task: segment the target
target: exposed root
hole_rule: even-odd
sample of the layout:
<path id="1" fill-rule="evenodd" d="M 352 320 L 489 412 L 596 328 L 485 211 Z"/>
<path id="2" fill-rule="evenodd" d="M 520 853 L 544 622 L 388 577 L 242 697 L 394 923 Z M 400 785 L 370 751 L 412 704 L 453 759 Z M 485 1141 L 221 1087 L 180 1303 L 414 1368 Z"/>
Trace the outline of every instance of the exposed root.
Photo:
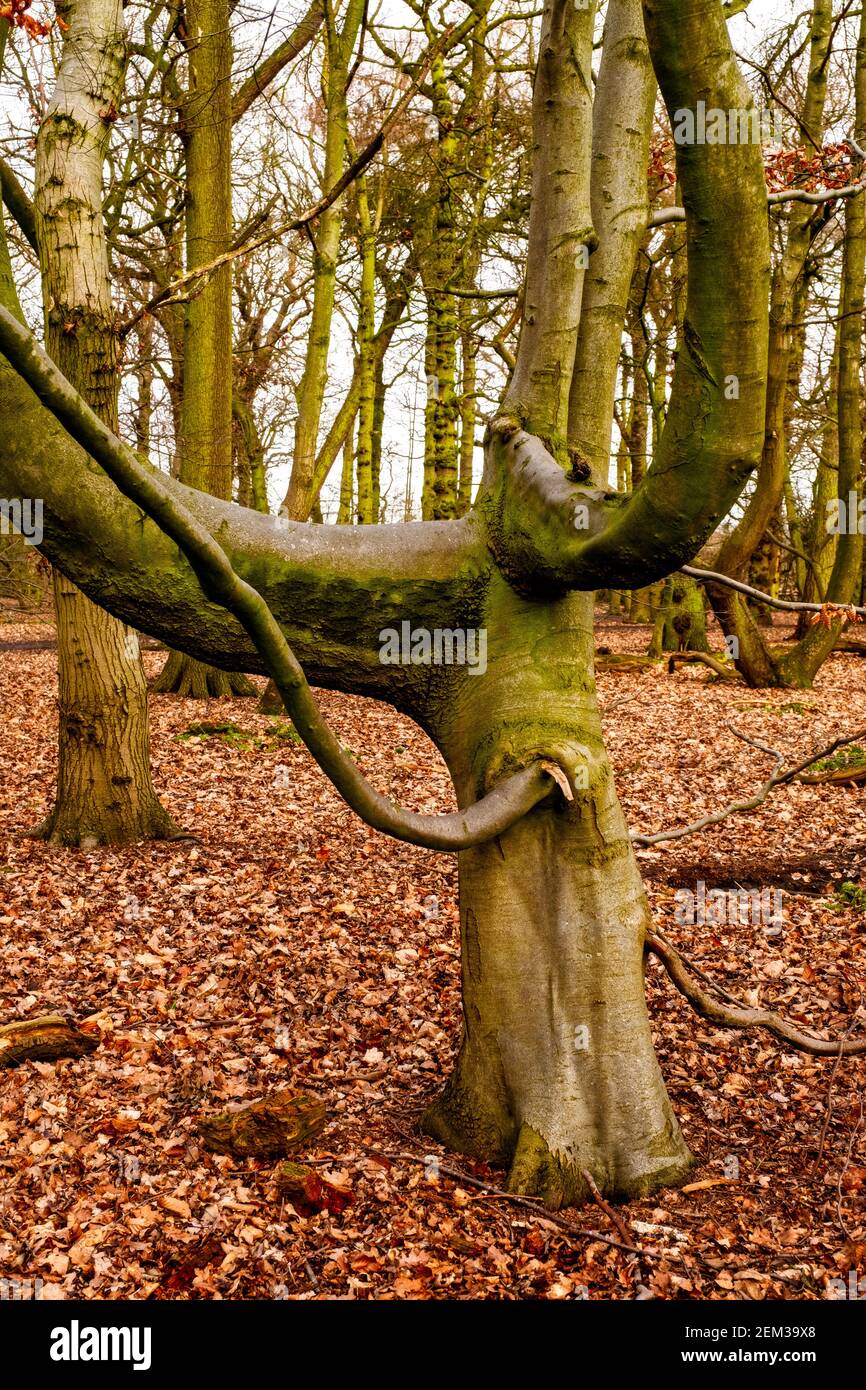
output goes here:
<path id="1" fill-rule="evenodd" d="M 151 690 L 156 693 L 175 694 L 183 698 L 207 699 L 212 698 L 255 697 L 260 692 L 248 677 L 241 673 L 224 671 L 201 662 L 183 653 L 172 651 L 169 655 L 161 672 L 151 683 Z"/>
<path id="2" fill-rule="evenodd" d="M 668 672 L 673 674 L 678 664 L 693 664 L 697 663 L 706 665 L 721 678 L 729 682 L 736 682 L 742 680 L 741 674 L 718 658 L 710 654 L 696 651 L 684 651 L 670 654 L 668 662 Z"/>
<path id="3" fill-rule="evenodd" d="M 703 988 L 674 947 L 659 933 L 650 933 L 645 940 L 646 950 L 659 958 L 677 989 L 683 994 L 698 1014 L 718 1026 L 742 1029 L 752 1027 L 763 1028 L 795 1049 L 816 1056 L 866 1055 L 866 1038 L 834 1041 L 814 1037 L 804 1032 L 773 1011 L 732 1003 L 725 1003 L 715 998 Z"/>

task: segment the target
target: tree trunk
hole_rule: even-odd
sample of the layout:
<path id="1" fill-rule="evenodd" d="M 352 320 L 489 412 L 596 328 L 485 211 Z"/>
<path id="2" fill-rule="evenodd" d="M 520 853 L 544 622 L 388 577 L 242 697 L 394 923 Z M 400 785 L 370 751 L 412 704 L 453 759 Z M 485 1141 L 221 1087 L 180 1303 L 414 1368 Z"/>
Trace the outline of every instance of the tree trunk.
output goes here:
<path id="1" fill-rule="evenodd" d="M 703 588 L 686 576 L 678 575 L 674 579 L 664 617 L 662 649 L 671 652 L 690 651 L 706 653 L 710 651 L 706 633 L 706 614 Z"/>
<path id="2" fill-rule="evenodd" d="M 423 1120 L 423 1128 L 453 1149 L 510 1166 L 509 1189 L 539 1196 L 552 1207 L 570 1203 L 586 1192 L 581 1170 L 588 1169 L 604 1193 L 633 1197 L 682 1178 L 692 1162 L 671 1109 L 655 1056 L 644 996 L 643 945 L 649 910 L 602 742 L 592 671 L 592 596 L 578 594 L 548 605 L 521 600 L 495 580 L 485 621 L 490 661 L 486 679 L 465 678 L 451 726 L 441 739 L 462 806 L 509 768 L 528 762 L 542 749 L 565 749 L 585 787 L 567 809 L 539 808 L 493 843 L 459 854 L 464 1006 L 463 1038 L 454 1074 Z"/>
<path id="3" fill-rule="evenodd" d="M 795 201 L 784 216 L 785 238 L 783 253 L 773 272 L 771 287 L 764 446 L 755 489 L 739 523 L 724 540 L 716 562 L 718 570 L 733 577 L 742 578 L 769 525 L 784 494 L 787 465 L 786 427 L 791 355 L 795 345 L 795 307 L 797 283 L 802 274 L 816 226 L 812 209 Z M 746 683 L 754 688 L 789 684 L 788 676 L 761 634 L 748 609 L 728 588 L 708 586 L 707 593 L 723 632 L 738 638 L 737 666 Z M 823 130 L 829 54 L 834 34 L 831 0 L 812 0 L 809 71 L 800 110 L 800 121 L 818 144 Z M 803 681 L 798 673 L 790 681 L 799 686 Z M 816 665 L 806 683 L 810 684 Z"/>
<path id="4" fill-rule="evenodd" d="M 35 201 L 49 352 L 88 402 L 112 428 L 117 429 L 117 350 L 102 205 L 102 167 L 110 126 L 103 113 L 118 106 L 125 64 L 121 0 L 80 0 L 65 11 L 67 28 L 55 91 L 37 138 Z M 137 637 L 58 574 L 54 586 L 57 619 L 59 738 L 58 777 L 54 809 L 33 834 L 64 846 L 112 844 L 177 835 L 177 829 L 157 798 L 151 781 L 146 686 Z"/>
<path id="5" fill-rule="evenodd" d="M 232 108 L 231 91 L 232 52 L 228 0 L 187 0 L 190 86 L 182 116 L 186 163 L 186 262 L 188 271 L 228 251 L 232 240 L 231 151 Z M 228 501 L 232 497 L 233 389 L 232 354 L 232 271 L 225 264 L 191 295 L 185 305 L 183 341 L 183 387 L 180 403 L 180 481 Z M 245 675 L 207 668 L 184 653 L 172 652 L 152 686 L 153 691 L 189 698 L 256 696 L 259 691 Z"/>
<path id="6" fill-rule="evenodd" d="M 371 215 L 366 178 L 362 174 L 356 182 L 359 228 L 359 254 L 361 265 L 361 276 L 357 332 L 360 384 L 355 451 L 355 464 L 357 480 L 357 520 L 359 524 L 371 524 L 377 519 L 373 498 L 372 465 L 375 394 L 375 286 L 376 234 L 379 218 Z"/>
<path id="7" fill-rule="evenodd" d="M 73 584 L 56 572 L 54 586 L 57 619 L 59 740 L 58 785 L 54 809 L 33 834 L 57 844 L 90 848 L 102 844 L 125 844 L 148 838 L 176 838 L 179 831 L 161 805 L 152 784 L 149 760 L 147 691 L 137 635 L 85 598 Z"/>
<path id="8" fill-rule="evenodd" d="M 155 693 L 170 694 L 192 699 L 229 698 L 259 696 L 257 688 L 247 676 L 238 672 L 228 672 L 206 664 L 182 652 L 171 651 L 160 673 L 151 683 L 151 688 Z"/>

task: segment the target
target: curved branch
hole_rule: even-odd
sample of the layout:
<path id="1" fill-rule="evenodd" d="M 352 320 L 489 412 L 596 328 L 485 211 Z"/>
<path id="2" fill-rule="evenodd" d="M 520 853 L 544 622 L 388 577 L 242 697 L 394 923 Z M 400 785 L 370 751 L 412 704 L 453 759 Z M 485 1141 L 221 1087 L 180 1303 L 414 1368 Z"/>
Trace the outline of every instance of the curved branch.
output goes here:
<path id="1" fill-rule="evenodd" d="M 759 144 L 734 143 L 725 145 L 677 145 L 676 157 L 687 227 L 688 296 L 669 407 L 656 456 L 646 476 L 610 526 L 588 542 L 583 560 L 606 573 L 608 586 L 639 587 L 660 578 L 691 557 L 726 514 L 761 457 L 764 431 L 768 331 L 769 239 L 763 159 Z M 721 6 L 714 0 L 698 0 L 685 7 L 677 0 L 643 0 L 651 58 L 668 113 L 694 108 L 698 97 L 709 107 L 750 111 L 755 103 L 734 59 Z"/>
<path id="2" fill-rule="evenodd" d="M 158 472 L 145 467 L 84 402 L 26 328 L 0 306 L 0 346 L 15 369 L 72 436 L 99 463 L 118 488 L 164 531 L 186 556 L 207 596 L 234 614 L 261 655 L 306 746 L 347 803 L 369 825 L 402 840 L 437 850 L 467 849 L 496 838 L 552 792 L 554 778 L 538 761 L 505 779 L 479 801 L 454 814 L 427 816 L 405 811 L 375 790 L 347 755 L 321 715 L 303 671 L 273 613 L 259 593 L 236 573 L 225 550 L 176 495 L 171 492 Z"/>
<path id="3" fill-rule="evenodd" d="M 677 951 L 660 933 L 648 933 L 645 939 L 645 949 L 660 960 L 672 981 L 700 1016 L 719 1026 L 741 1029 L 752 1027 L 763 1028 L 795 1049 L 816 1056 L 845 1056 L 866 1054 L 866 1038 L 834 1041 L 818 1038 L 805 1033 L 773 1011 L 736 1004 L 723 1004 L 702 988 Z"/>
<path id="4" fill-rule="evenodd" d="M 677 168 L 687 215 L 688 300 L 668 412 L 656 459 L 631 497 L 582 489 L 568 482 L 540 440 L 531 446 L 516 436 L 522 418 L 506 399 L 511 434 L 493 432 L 487 453 L 484 486 L 494 523 L 492 542 L 498 563 L 510 577 L 520 571 L 527 589 L 638 588 L 664 576 L 692 557 L 727 513 L 761 457 L 764 434 L 768 331 L 769 239 L 763 159 L 758 144 L 678 145 Z M 693 0 L 686 8 L 677 0 L 644 0 L 646 31 L 656 75 L 669 112 L 694 106 L 698 97 L 712 107 L 751 109 L 754 101 L 735 63 L 719 0 Z M 577 526 L 576 507 L 587 508 Z"/>
<path id="5" fill-rule="evenodd" d="M 825 608 L 836 606 L 804 601 L 782 600 L 722 573 L 683 564 L 678 571 L 700 581 L 713 583 L 730 588 L 749 597 L 753 598 L 768 606 L 784 611 L 821 613 Z M 860 617 L 866 617 L 866 608 L 853 605 L 837 605 L 856 614 Z"/>

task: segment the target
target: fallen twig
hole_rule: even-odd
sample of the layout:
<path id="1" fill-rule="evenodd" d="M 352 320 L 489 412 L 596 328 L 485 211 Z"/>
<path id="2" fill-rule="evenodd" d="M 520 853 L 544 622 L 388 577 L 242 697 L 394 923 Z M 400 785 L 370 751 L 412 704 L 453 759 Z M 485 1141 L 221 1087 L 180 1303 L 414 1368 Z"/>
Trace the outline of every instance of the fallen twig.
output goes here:
<path id="1" fill-rule="evenodd" d="M 645 1255 L 658 1256 L 659 1252 L 652 1250 L 642 1250 L 628 1241 L 619 1241 L 595 1230 L 583 1228 L 562 1215 L 543 1206 L 540 1199 L 509 1193 L 500 1187 L 477 1178 L 470 1174 L 442 1162 L 437 1158 L 437 1171 L 455 1181 L 480 1190 L 489 1196 L 510 1201 L 531 1211 L 539 1218 L 559 1226 L 584 1239 L 598 1240 L 602 1243 L 638 1256 Z M 391 1156 L 407 1161 L 423 1165 L 429 1161 L 429 1154 L 420 1155 L 407 1152 L 399 1152 Z M 416 1138 L 400 1127 L 393 1119 L 389 1118 L 390 1126 L 402 1137 L 412 1143 L 416 1143 Z"/>

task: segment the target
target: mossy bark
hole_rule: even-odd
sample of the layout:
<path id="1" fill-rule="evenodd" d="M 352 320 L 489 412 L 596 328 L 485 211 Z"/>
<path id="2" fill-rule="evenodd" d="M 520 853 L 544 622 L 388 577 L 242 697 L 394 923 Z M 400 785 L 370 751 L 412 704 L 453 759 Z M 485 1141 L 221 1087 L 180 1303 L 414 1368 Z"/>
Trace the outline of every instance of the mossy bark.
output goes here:
<path id="1" fill-rule="evenodd" d="M 458 398 L 456 389 L 458 322 L 457 305 L 453 290 L 461 259 L 461 247 L 458 239 L 456 183 L 462 143 L 458 134 L 444 56 L 438 56 L 432 65 L 430 77 L 432 112 L 436 130 L 436 143 L 433 155 L 434 173 L 416 236 L 416 249 L 423 276 L 426 311 L 424 364 L 426 387 L 422 517 L 426 520 L 446 519 L 457 515 L 458 479 L 457 436 Z"/>
<path id="2" fill-rule="evenodd" d="M 670 589 L 670 596 L 665 608 L 662 641 L 662 650 L 670 652 L 691 651 L 709 653 L 706 629 L 706 612 L 703 588 L 686 576 L 676 575 Z"/>
<path id="3" fill-rule="evenodd" d="M 592 598 L 577 594 L 543 607 L 519 598 L 495 578 L 482 617 L 487 630 L 488 671 L 483 677 L 466 677 L 438 737 L 463 805 L 508 769 L 523 765 L 544 752 L 574 766 L 577 785 L 573 804 L 539 808 L 494 843 L 459 854 L 463 980 L 463 1036 L 454 1074 L 424 1117 L 423 1128 L 453 1149 L 509 1166 L 509 1190 L 541 1197 L 550 1206 L 567 1205 L 586 1193 L 582 1170 L 589 1169 L 603 1193 L 624 1199 L 682 1179 L 692 1162 L 672 1112 L 654 1052 L 644 995 L 643 945 L 649 912 L 601 737 L 592 669 Z"/>

